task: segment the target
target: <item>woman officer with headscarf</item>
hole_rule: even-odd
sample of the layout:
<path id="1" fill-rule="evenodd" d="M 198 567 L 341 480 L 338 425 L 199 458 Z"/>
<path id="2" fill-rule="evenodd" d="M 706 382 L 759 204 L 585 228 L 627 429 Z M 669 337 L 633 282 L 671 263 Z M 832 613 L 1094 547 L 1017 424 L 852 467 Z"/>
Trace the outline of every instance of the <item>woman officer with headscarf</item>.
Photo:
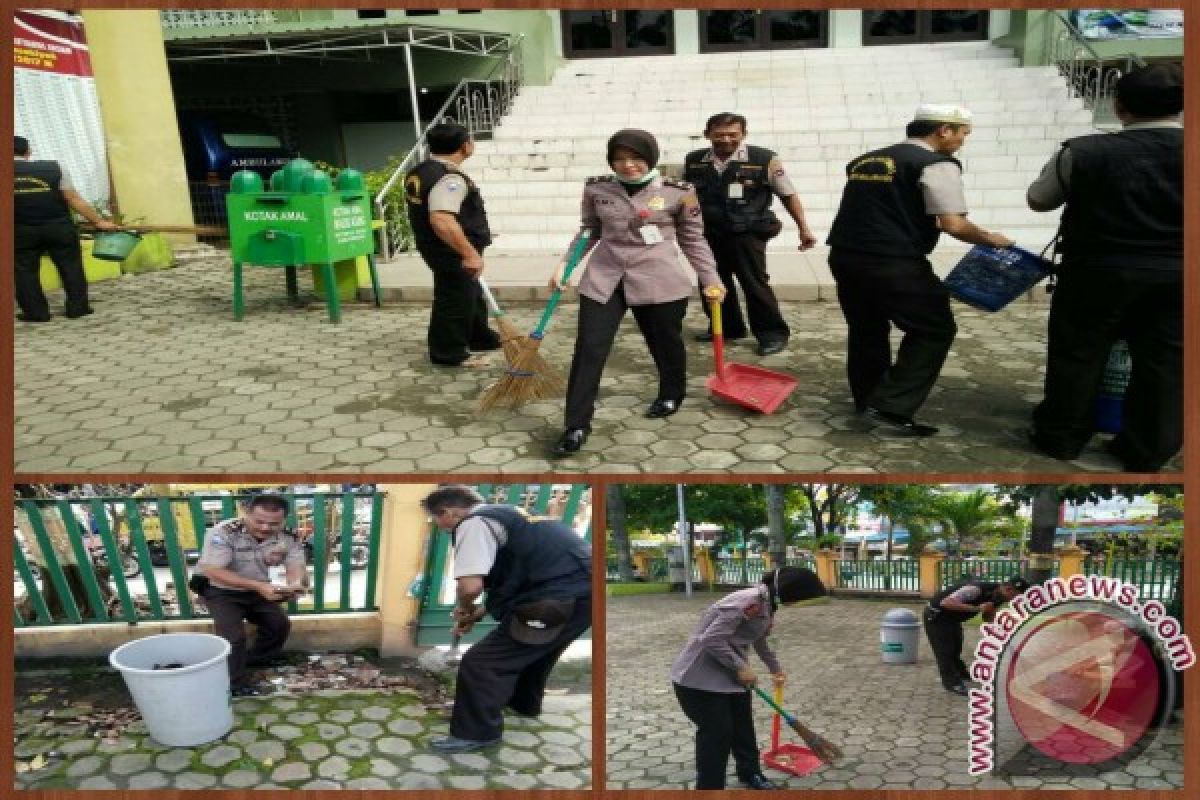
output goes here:
<path id="1" fill-rule="evenodd" d="M 607 143 L 607 160 L 614 173 L 587 179 L 583 195 L 581 232 L 589 231 L 591 256 L 579 286 L 580 304 L 576 344 L 568 382 L 564 430 L 552 453 L 562 457 L 579 451 L 589 434 L 602 372 L 618 328 L 627 309 L 631 309 L 658 371 L 658 393 L 644 415 L 653 419 L 673 415 L 683 402 L 686 386 L 686 355 L 682 335 L 682 323 L 693 285 L 692 274 L 684 267 L 680 251 L 694 270 L 706 295 L 721 300 L 725 293 L 704 235 L 702 217 L 696 194 L 689 184 L 663 178 L 655 167 L 659 157 L 658 143 L 649 132 L 626 128 L 615 133 Z M 560 266 L 550 285 L 561 288 L 564 265 Z"/>
<path id="2" fill-rule="evenodd" d="M 728 758 L 733 753 L 738 778 L 746 789 L 768 790 L 776 787 L 761 772 L 753 718 L 751 689 L 758 680 L 748 661 L 748 650 L 751 645 L 772 674 L 776 685 L 783 685 L 785 674 L 767 639 L 779 606 L 825 596 L 827 591 L 816 574 L 809 570 L 787 566 L 764 573 L 761 584 L 734 592 L 709 607 L 671 668 L 671 677 L 680 707 L 697 727 L 695 745 L 697 778 L 694 789 L 725 789 Z"/>

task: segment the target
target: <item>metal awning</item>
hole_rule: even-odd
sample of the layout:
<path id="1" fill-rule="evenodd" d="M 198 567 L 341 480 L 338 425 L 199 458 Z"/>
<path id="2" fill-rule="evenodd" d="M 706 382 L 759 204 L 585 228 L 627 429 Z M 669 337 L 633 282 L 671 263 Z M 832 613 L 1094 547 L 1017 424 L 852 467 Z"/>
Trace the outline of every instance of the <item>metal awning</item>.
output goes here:
<path id="1" fill-rule="evenodd" d="M 472 56 L 491 57 L 509 54 L 520 38 L 512 34 L 439 28 L 411 25 L 384 26 L 258 33 L 218 33 L 211 36 L 170 39 L 165 42 L 168 61 L 175 63 L 225 61 L 255 58 L 361 61 L 372 56 L 398 50 L 406 46 Z"/>

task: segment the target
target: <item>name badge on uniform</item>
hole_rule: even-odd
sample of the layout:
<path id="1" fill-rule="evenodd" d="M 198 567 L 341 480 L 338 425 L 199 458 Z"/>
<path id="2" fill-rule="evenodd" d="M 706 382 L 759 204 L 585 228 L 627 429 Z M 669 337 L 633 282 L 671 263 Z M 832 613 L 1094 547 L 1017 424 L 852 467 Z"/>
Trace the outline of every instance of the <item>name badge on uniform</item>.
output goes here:
<path id="1" fill-rule="evenodd" d="M 647 206 L 648 209 L 656 211 L 661 211 L 665 209 L 666 202 L 664 197 L 660 196 L 655 196 L 648 201 Z"/>
<path id="2" fill-rule="evenodd" d="M 731 199 L 742 199 L 744 195 L 743 187 L 741 183 L 735 182 L 728 185 L 728 197 Z"/>
<path id="3" fill-rule="evenodd" d="M 639 232 L 645 244 L 650 245 L 663 242 L 664 238 L 661 232 L 657 226 L 652 224 L 648 224 L 640 227 Z"/>

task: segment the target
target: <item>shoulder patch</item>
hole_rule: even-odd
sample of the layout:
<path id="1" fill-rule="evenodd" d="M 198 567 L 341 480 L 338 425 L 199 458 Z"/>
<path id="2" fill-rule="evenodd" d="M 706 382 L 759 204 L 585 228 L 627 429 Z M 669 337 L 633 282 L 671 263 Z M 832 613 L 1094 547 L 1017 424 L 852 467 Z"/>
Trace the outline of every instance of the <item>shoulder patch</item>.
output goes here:
<path id="1" fill-rule="evenodd" d="M 604 183 L 613 182 L 617 179 L 612 175 L 600 175 L 598 176 L 591 176 L 586 179 L 586 184 Z"/>

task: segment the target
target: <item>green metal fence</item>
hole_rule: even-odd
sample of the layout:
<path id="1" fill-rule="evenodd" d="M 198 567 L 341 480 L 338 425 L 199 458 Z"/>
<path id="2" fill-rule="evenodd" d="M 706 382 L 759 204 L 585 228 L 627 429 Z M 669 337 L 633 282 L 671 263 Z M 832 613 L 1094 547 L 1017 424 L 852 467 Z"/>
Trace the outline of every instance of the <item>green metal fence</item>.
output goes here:
<path id="1" fill-rule="evenodd" d="M 1115 577 L 1126 583 L 1136 585 L 1143 600 L 1156 599 L 1170 605 L 1175 602 L 1182 569 L 1182 561 L 1166 558 L 1152 560 L 1138 559 L 1106 559 L 1102 557 L 1087 558 L 1084 563 L 1084 572 L 1089 575 L 1102 575 Z"/>
<path id="2" fill-rule="evenodd" d="M 938 566 L 938 584 L 943 588 L 964 580 L 978 580 L 996 582 L 1002 582 L 1010 577 L 1023 574 L 1027 566 L 1026 561 L 1010 559 L 943 559 Z"/>
<path id="3" fill-rule="evenodd" d="M 455 603 L 455 585 L 451 569 L 452 562 L 448 536 L 432 525 L 428 537 L 428 545 L 424 571 L 425 581 L 420 595 L 421 607 L 418 619 L 417 644 L 422 645 L 444 644 L 450 642 L 452 622 L 449 614 Z M 473 487 L 489 502 L 502 503 L 519 507 L 534 516 L 545 516 L 557 494 L 562 504 L 555 517 L 573 527 L 583 508 L 584 501 L 590 497 L 588 485 L 579 484 L 574 485 L 532 484 L 500 485 L 484 484 Z M 463 641 L 475 642 L 495 626 L 495 621 L 488 618 L 474 627 Z M 583 523 L 582 536 L 591 541 L 590 517 Z"/>
<path id="4" fill-rule="evenodd" d="M 873 560 L 834 560 L 833 565 L 838 588 L 847 589 L 877 591 L 920 592 L 919 564 L 916 560 L 906 559 L 894 559 L 890 561 L 879 559 Z"/>
<path id="5" fill-rule="evenodd" d="M 180 496 L 104 497 L 77 499 L 25 499 L 17 501 L 18 517 L 30 540 L 14 548 L 14 626 L 33 627 L 88 623 L 127 623 L 206 617 L 186 589 L 192 564 L 198 556 L 207 530 L 218 521 L 238 516 L 238 503 L 251 495 L 193 495 Z M 323 577 L 311 580 L 312 594 L 289 603 L 289 614 L 329 613 L 374 610 L 384 494 L 345 492 L 282 493 L 289 503 L 287 526 L 307 537 L 314 565 L 326 564 Z M 353 579 L 357 568 L 365 570 L 362 580 Z"/>

